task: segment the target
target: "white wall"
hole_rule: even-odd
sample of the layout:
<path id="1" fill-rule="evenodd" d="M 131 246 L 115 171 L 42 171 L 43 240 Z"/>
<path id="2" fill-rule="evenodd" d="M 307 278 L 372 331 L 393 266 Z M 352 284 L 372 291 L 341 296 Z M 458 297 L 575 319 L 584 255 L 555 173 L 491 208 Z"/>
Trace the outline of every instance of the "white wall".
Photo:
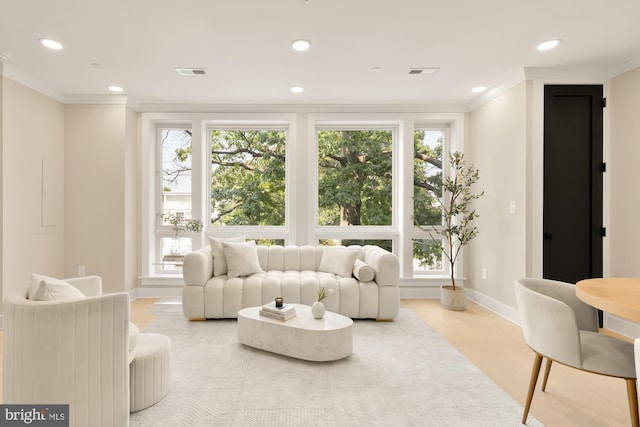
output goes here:
<path id="1" fill-rule="evenodd" d="M 3 240 L 4 232 L 3 220 L 4 214 L 3 204 L 4 196 L 3 183 L 4 181 L 2 172 L 0 170 L 0 301 L 4 301 L 3 277 L 4 275 L 3 260 L 4 238 Z M 4 136 L 3 127 L 3 113 L 4 99 L 3 95 L 4 77 L 2 76 L 4 64 L 0 61 L 0 165 L 3 165 L 3 140 Z M 0 306 L 0 315 L 4 309 Z"/>
<path id="2" fill-rule="evenodd" d="M 526 204 L 527 166 L 526 155 L 527 129 L 527 82 L 523 82 L 469 113 L 466 149 L 469 161 L 479 169 L 480 177 L 475 189 L 485 191 L 484 196 L 476 201 L 475 206 L 480 216 L 477 221 L 479 232 L 478 237 L 472 241 L 465 253 L 465 263 L 467 279 L 465 286 L 505 304 L 516 307 L 513 285 L 514 280 L 525 275 L 526 267 Z M 511 202 L 515 202 L 516 214 L 510 213 Z M 487 279 L 482 278 L 483 267 L 487 273 Z"/>
<path id="3" fill-rule="evenodd" d="M 640 106 L 640 67 L 610 79 L 608 99 L 609 118 L 609 145 L 607 165 L 607 186 L 606 191 L 609 201 L 608 216 L 606 220 L 607 232 L 607 245 L 609 249 L 606 268 L 607 276 L 627 276 L 640 277 L 640 195 L 638 188 L 640 181 L 640 122 L 639 118 Z"/>
<path id="4" fill-rule="evenodd" d="M 98 275 L 102 277 L 104 292 L 116 292 L 131 289 L 136 285 L 130 265 L 136 266 L 135 244 L 137 233 L 135 224 L 131 221 L 137 214 L 134 202 L 136 193 L 134 165 L 127 156 L 131 151 L 135 152 L 136 123 L 127 124 L 136 117 L 125 105 L 66 105 L 65 112 L 66 149 L 65 154 L 65 221 L 67 225 L 65 237 L 65 271 L 68 276 L 77 274 L 78 266 L 85 266 L 87 275 Z"/>
<path id="5" fill-rule="evenodd" d="M 3 88 L 0 97 L 3 105 L 1 113 L 2 123 L 2 248 L 2 285 L 3 297 L 18 292 L 30 283 L 30 275 L 35 272 L 59 277 L 63 276 L 64 239 L 64 106 L 56 101 L 3 76 Z M 42 170 L 43 160 L 50 172 L 43 178 Z M 46 215 L 47 224 L 43 224 L 43 208 Z M 43 198 L 43 184 L 47 191 Z"/>
<path id="6" fill-rule="evenodd" d="M 139 189 L 140 177 L 139 173 L 140 167 L 139 158 L 140 124 L 138 114 L 130 108 L 126 108 L 125 117 L 125 127 L 124 168 L 125 172 L 124 183 L 124 219 L 125 223 L 124 236 L 124 291 L 132 290 L 137 286 L 140 269 L 140 234 L 137 230 L 140 230 L 140 204 Z"/>

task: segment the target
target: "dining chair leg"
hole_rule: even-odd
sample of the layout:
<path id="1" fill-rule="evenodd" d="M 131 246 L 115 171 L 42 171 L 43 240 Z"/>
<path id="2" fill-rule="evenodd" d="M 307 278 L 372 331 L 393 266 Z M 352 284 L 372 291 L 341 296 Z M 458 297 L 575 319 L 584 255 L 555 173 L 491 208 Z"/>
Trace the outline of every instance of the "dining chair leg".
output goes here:
<path id="1" fill-rule="evenodd" d="M 535 352 L 535 356 L 534 363 L 532 369 L 529 387 L 523 416 L 522 420 L 522 424 L 526 424 L 526 422 L 530 408 L 538 377 L 542 362 L 543 356 Z"/>
<path id="2" fill-rule="evenodd" d="M 552 360 L 548 358 L 547 357 L 547 362 L 546 364 L 544 378 L 543 377 L 542 391 L 545 391 L 546 389 L 547 382 L 549 375 L 552 363 Z"/>
<path id="3" fill-rule="evenodd" d="M 633 427 L 639 427 L 639 418 L 638 407 L 637 392 L 636 379 L 626 379 L 628 400 L 629 404 L 631 421 Z"/>

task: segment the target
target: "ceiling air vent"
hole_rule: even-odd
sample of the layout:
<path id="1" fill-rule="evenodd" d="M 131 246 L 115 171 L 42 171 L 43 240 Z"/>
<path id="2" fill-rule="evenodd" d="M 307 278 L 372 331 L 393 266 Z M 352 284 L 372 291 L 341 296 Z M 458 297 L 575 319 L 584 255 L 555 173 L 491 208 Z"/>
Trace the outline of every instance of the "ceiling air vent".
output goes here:
<path id="1" fill-rule="evenodd" d="M 434 67 L 428 67 L 424 68 L 418 67 L 414 67 L 409 69 L 409 73 L 410 75 L 429 74 L 435 74 L 439 69 L 440 68 Z"/>
<path id="2" fill-rule="evenodd" d="M 203 68 L 176 68 L 177 73 L 181 76 L 196 75 L 205 75 L 206 73 L 205 69 Z"/>

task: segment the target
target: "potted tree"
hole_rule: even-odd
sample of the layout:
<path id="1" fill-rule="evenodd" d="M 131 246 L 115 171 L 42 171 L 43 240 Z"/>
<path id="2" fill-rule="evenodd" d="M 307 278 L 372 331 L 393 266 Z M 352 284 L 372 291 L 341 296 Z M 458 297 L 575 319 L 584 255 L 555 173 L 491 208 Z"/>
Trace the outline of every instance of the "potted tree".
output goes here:
<path id="1" fill-rule="evenodd" d="M 463 247 L 478 235 L 478 229 L 473 221 L 479 216 L 472 207 L 472 202 L 482 196 L 485 192 L 473 193 L 472 186 L 479 180 L 479 172 L 472 164 L 468 166 L 463 153 L 456 151 L 449 154 L 451 173 L 442 183 L 443 197 L 437 199 L 441 205 L 443 221 L 441 228 L 433 227 L 432 231 L 441 235 L 445 242 L 440 248 L 450 265 L 450 285 L 441 286 L 441 306 L 453 310 L 464 310 L 466 306 L 466 290 L 460 286 L 456 286 L 455 279 L 455 266 Z"/>

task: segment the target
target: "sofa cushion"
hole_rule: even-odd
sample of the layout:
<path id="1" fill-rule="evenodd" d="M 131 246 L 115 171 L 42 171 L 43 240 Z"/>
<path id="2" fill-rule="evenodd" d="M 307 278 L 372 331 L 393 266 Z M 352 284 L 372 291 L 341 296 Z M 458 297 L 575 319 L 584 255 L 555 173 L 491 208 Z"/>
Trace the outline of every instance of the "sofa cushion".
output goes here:
<path id="1" fill-rule="evenodd" d="M 227 274 L 228 268 L 222 244 L 223 241 L 232 242 L 245 242 L 246 239 L 245 236 L 238 236 L 240 237 L 226 238 L 214 238 L 210 237 L 209 239 L 211 250 L 213 257 L 213 276 L 219 276 Z"/>
<path id="2" fill-rule="evenodd" d="M 349 277 L 352 275 L 354 264 L 359 252 L 358 250 L 343 248 L 345 247 L 328 247 L 323 250 L 321 259 L 318 270 L 335 274 L 344 277 Z"/>
<path id="3" fill-rule="evenodd" d="M 37 301 L 69 301 L 82 299 L 86 297 L 82 292 L 69 283 L 65 281 L 37 274 L 32 274 L 32 283 L 29 292 L 29 299 Z"/>
<path id="4" fill-rule="evenodd" d="M 354 264 L 353 271 L 353 275 L 359 280 L 363 282 L 369 282 L 375 279 L 375 273 L 374 269 L 363 261 L 356 259 Z"/>
<path id="5" fill-rule="evenodd" d="M 235 278 L 263 272 L 258 257 L 255 241 L 245 242 L 246 243 L 222 241 L 221 243 L 223 247 L 228 269 L 227 274 L 228 278 Z"/>

